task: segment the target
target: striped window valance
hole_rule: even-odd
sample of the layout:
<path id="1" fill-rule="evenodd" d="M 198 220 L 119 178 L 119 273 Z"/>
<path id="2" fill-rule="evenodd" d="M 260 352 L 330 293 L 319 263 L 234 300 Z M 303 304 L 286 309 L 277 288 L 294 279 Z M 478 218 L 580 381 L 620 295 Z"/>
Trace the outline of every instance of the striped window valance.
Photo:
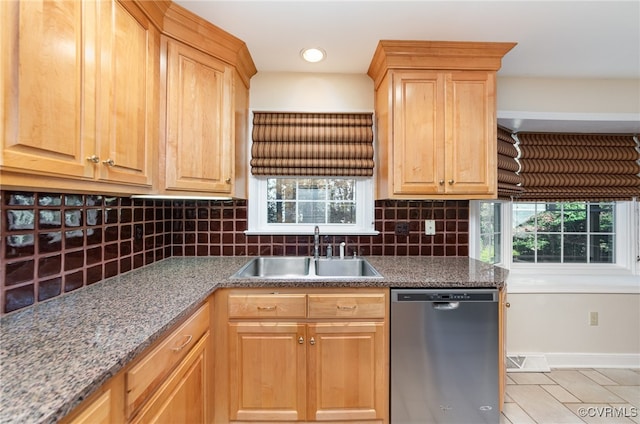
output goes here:
<path id="1" fill-rule="evenodd" d="M 373 113 L 294 113 L 254 112 L 253 121 L 251 171 L 253 175 L 329 176 L 372 176 L 374 167 L 373 152 Z"/>
<path id="2" fill-rule="evenodd" d="M 523 179 L 517 172 L 519 171 L 519 165 L 516 159 L 518 155 L 518 151 L 515 146 L 516 141 L 512 136 L 512 131 L 502 127 L 498 127 L 497 132 L 497 148 L 498 156 L 497 160 L 498 184 L 498 199 L 510 199 L 519 195 L 523 190 L 521 186 Z"/>
<path id="3" fill-rule="evenodd" d="M 635 137 L 630 135 L 575 134 L 561 133 L 517 133 L 518 147 L 520 151 L 519 159 L 524 192 L 518 198 L 522 200 L 559 201 L 569 201 L 573 200 L 592 201 L 625 200 L 640 196 L 640 155 Z"/>

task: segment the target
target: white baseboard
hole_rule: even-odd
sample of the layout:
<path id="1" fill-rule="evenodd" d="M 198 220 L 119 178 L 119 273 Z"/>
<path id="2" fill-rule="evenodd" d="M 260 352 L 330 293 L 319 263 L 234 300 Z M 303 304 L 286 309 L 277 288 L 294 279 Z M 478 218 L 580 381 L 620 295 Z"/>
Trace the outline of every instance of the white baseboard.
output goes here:
<path id="1" fill-rule="evenodd" d="M 523 356 L 530 360 L 531 365 L 536 364 L 534 367 L 528 366 L 525 359 L 525 366 L 518 371 L 540 372 L 549 371 L 544 369 L 544 362 L 550 369 L 569 368 L 640 368 L 640 353 L 624 354 L 596 353 L 567 353 L 563 352 L 549 353 L 537 353 L 508 353 L 508 356 L 519 357 Z M 510 372 L 515 370 L 508 368 Z"/>
<path id="2" fill-rule="evenodd" d="M 551 368 L 640 368 L 640 353 L 636 354 L 619 354 L 597 353 L 590 354 L 588 353 L 546 353 L 547 362 Z"/>

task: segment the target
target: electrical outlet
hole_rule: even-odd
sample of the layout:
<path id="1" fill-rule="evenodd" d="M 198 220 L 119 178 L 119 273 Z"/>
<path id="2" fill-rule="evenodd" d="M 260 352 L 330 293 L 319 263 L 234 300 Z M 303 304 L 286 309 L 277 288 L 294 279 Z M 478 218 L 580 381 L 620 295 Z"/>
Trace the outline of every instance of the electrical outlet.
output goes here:
<path id="1" fill-rule="evenodd" d="M 435 220 L 425 220 L 425 235 L 435 235 L 436 233 L 435 224 Z"/>
<path id="2" fill-rule="evenodd" d="M 592 326 L 598 326 L 598 312 L 590 312 L 589 315 L 589 325 Z"/>
<path id="3" fill-rule="evenodd" d="M 144 231 L 142 224 L 135 224 L 134 227 L 134 239 L 137 241 L 139 241 L 143 239 Z"/>
<path id="4" fill-rule="evenodd" d="M 407 236 L 409 233 L 409 223 L 407 222 L 396 222 L 395 227 L 395 235 L 398 236 Z"/>

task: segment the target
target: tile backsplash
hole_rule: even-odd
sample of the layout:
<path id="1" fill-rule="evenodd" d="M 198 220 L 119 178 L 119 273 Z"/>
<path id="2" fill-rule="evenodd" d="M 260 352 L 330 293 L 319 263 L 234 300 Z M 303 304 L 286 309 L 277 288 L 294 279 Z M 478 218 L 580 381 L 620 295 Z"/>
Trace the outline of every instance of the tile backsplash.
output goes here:
<path id="1" fill-rule="evenodd" d="M 0 191 L 0 275 L 2 282 L 0 289 L 1 315 L 63 294 L 171 256 L 245 256 L 268 255 L 310 255 L 313 249 L 312 236 L 247 235 L 247 201 L 182 201 L 142 200 L 102 195 L 68 194 Z M 468 201 L 408 201 L 382 200 L 375 203 L 375 229 L 381 233 L 376 236 L 334 236 L 322 237 L 323 252 L 327 242 L 335 246 L 342 241 L 347 242 L 347 253 L 368 256 L 468 256 Z M 436 236 L 424 236 L 424 219 L 436 220 Z"/>

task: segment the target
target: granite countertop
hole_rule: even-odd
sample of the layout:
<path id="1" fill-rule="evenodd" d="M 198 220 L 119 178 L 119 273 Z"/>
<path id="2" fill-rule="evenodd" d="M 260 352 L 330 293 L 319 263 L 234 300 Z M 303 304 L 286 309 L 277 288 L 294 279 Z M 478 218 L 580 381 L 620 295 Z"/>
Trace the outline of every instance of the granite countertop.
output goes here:
<path id="1" fill-rule="evenodd" d="M 318 280 L 277 280 L 229 279 L 250 257 L 189 257 L 167 259 L 113 278 L 108 279 L 72 293 L 13 313 L 0 319 L 0 384 L 1 390 L 0 423 L 51 423 L 60 419 L 179 321 L 189 314 L 217 288 L 224 287 L 438 287 L 461 288 L 502 287 L 507 276 L 507 270 L 466 258 L 418 257 L 368 257 L 369 262 L 383 275 L 383 279 L 363 279 L 356 282 L 342 279 Z"/>

